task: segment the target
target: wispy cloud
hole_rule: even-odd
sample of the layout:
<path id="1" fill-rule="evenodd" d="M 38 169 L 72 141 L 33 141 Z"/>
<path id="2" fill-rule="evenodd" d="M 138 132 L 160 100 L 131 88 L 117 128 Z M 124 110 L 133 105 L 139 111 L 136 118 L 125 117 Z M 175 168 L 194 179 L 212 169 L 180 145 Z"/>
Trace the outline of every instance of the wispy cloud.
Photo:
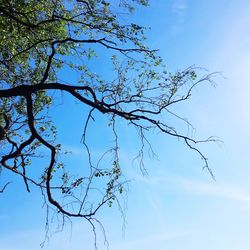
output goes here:
<path id="1" fill-rule="evenodd" d="M 250 208 L 250 190 L 244 190 L 241 188 L 229 184 L 223 183 L 206 183 L 184 179 L 183 178 L 182 183 L 183 187 L 188 191 L 193 193 L 205 195 L 214 197 L 218 197 L 226 199 L 237 202 L 237 203 L 249 208 Z"/>
<path id="2" fill-rule="evenodd" d="M 172 11 L 176 17 L 175 20 L 174 24 L 172 26 L 172 30 L 175 34 L 176 33 L 180 32 L 183 28 L 183 27 L 185 20 L 186 13 L 188 8 L 187 1 L 185 0 L 175 0 L 172 5 Z"/>
<path id="3" fill-rule="evenodd" d="M 124 250 L 127 249 L 149 249 L 168 250 L 167 244 L 166 244 L 169 240 L 181 238 L 191 234 L 188 232 L 183 231 L 177 232 L 172 231 L 170 232 L 161 232 L 153 234 L 148 235 L 144 237 L 139 238 L 135 240 L 125 240 L 114 246 L 114 249 Z"/>
<path id="4" fill-rule="evenodd" d="M 187 7 L 188 7 L 187 5 L 187 1 L 185 0 L 175 0 L 172 6 L 172 9 L 173 13 L 177 14 L 178 16 L 183 17 L 186 15 Z"/>
<path id="5" fill-rule="evenodd" d="M 142 175 L 134 173 L 133 178 L 134 180 L 138 181 L 149 188 L 151 188 L 160 192 L 164 192 L 171 187 L 171 191 L 179 192 L 179 191 L 183 192 L 187 192 L 193 195 L 199 195 L 208 196 L 212 198 L 220 198 L 234 202 L 235 202 L 244 208 L 250 209 L 250 192 L 247 188 L 243 188 L 238 185 L 224 182 L 202 181 L 181 176 L 179 176 L 163 173 L 156 176 L 152 176 L 144 177 Z M 159 202 L 153 202 L 156 207 L 160 210 Z"/>

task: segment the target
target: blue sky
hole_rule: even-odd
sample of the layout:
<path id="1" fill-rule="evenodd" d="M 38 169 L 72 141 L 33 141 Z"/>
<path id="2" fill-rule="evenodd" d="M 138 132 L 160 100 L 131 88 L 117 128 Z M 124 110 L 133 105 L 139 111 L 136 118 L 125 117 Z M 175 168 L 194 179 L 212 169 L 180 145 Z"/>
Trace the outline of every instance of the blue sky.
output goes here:
<path id="1" fill-rule="evenodd" d="M 152 143 L 159 157 L 159 161 L 148 158 L 144 162 L 150 175 L 143 177 L 138 169 L 131 162 L 131 155 L 134 151 L 132 135 L 124 127 L 122 160 L 125 166 L 124 172 L 131 181 L 128 196 L 125 229 L 123 231 L 123 221 L 117 209 L 105 209 L 100 213 L 107 234 L 110 250 L 135 250 L 140 249 L 149 250 L 153 249 L 162 250 L 223 250 L 248 250 L 250 245 L 249 231 L 250 219 L 250 168 L 249 164 L 250 132 L 249 92 L 250 88 L 249 72 L 250 66 L 250 2 L 246 0 L 217 1 L 179 0 L 151 0 L 151 6 L 146 9 L 139 9 L 137 15 L 138 21 L 152 28 L 149 34 L 149 42 L 153 48 L 158 48 L 170 70 L 182 69 L 194 64 L 206 68 L 210 71 L 219 71 L 224 74 L 215 78 L 216 88 L 206 85 L 196 88 L 189 103 L 176 106 L 175 111 L 189 120 L 196 128 L 195 137 L 205 138 L 211 135 L 219 137 L 224 143 L 203 145 L 201 148 L 209 159 L 209 163 L 216 177 L 215 183 L 207 172 L 202 170 L 202 163 L 197 155 L 186 148 L 182 142 L 155 134 Z M 0 250 L 40 250 L 39 243 L 43 240 L 45 211 L 41 208 L 42 202 L 36 195 L 23 193 L 18 182 L 0 197 Z M 64 232 L 54 235 L 44 249 L 49 250 L 77 250 L 93 248 L 93 236 L 88 225 L 75 220 L 71 231 L 70 227 L 66 227 Z M 76 155 L 75 162 L 80 162 L 82 158 L 77 142 L 70 136 L 63 138 Z M 98 239 L 99 249 L 105 249 L 101 232 Z"/>

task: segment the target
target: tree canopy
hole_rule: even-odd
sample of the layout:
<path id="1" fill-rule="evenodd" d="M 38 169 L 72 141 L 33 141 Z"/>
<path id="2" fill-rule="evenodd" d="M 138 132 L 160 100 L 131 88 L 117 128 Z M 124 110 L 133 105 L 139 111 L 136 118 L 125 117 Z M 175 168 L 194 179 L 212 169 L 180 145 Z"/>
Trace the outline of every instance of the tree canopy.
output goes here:
<path id="1" fill-rule="evenodd" d="M 137 131 L 141 147 L 138 153 L 139 165 L 143 169 L 143 156 L 146 145 L 151 146 L 147 138 L 148 131 L 156 130 L 167 136 L 175 137 L 181 140 L 199 155 L 212 176 L 206 158 L 197 147 L 198 142 L 213 141 L 213 138 L 200 141 L 181 133 L 170 125 L 165 118 L 166 114 L 170 114 L 187 123 L 188 122 L 168 109 L 178 103 L 188 100 L 194 87 L 205 81 L 210 81 L 211 75 L 197 77 L 195 69 L 191 67 L 174 73 L 168 71 L 157 51 L 146 46 L 145 28 L 129 21 L 129 15 L 138 5 L 147 6 L 148 0 L 122 0 L 118 1 L 106 0 L 71 0 L 67 1 L 57 0 L 50 1 L 20 0 L 2 0 L 0 6 L 0 30 L 1 34 L 0 49 L 0 172 L 9 171 L 23 179 L 26 188 L 29 193 L 31 184 L 40 189 L 47 206 L 64 217 L 82 217 L 94 226 L 96 214 L 104 204 L 111 206 L 124 191 L 124 182 L 122 178 L 122 167 L 119 156 L 119 135 L 115 126 L 118 120 L 130 125 Z M 81 140 L 87 153 L 88 165 L 86 175 L 71 179 L 70 172 L 60 155 L 66 154 L 57 138 L 57 129 L 49 113 L 54 107 L 57 92 L 65 92 L 72 98 L 89 108 L 83 128 Z M 87 142 L 88 127 L 96 115 L 104 115 L 110 122 L 102 124 L 109 128 L 114 137 L 113 146 L 103 152 L 103 157 L 94 165 L 91 159 L 92 153 Z M 101 54 L 103 60 L 107 60 L 107 68 L 103 71 L 92 66 Z M 42 160 L 38 163 L 43 165 L 43 170 L 38 177 L 31 172 L 35 169 L 37 156 Z M 100 163 L 108 153 L 110 165 Z M 68 73 L 78 77 L 67 78 Z M 2 191 L 7 188 L 7 183 L 2 187 Z M 45 153 L 48 157 L 43 157 Z"/>

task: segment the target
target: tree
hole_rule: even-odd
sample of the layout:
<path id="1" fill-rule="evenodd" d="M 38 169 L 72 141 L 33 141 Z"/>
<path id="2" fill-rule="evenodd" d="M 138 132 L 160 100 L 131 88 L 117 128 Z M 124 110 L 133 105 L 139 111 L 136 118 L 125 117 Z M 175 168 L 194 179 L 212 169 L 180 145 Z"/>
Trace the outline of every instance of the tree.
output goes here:
<path id="1" fill-rule="evenodd" d="M 94 228 L 95 216 L 101 207 L 106 204 L 110 206 L 124 190 L 124 181 L 122 181 L 122 168 L 120 164 L 117 125 L 118 120 L 130 125 L 138 132 L 141 148 L 137 156 L 141 169 L 144 170 L 143 159 L 145 146 L 152 148 L 147 138 L 148 131 L 156 130 L 167 136 L 172 136 L 184 141 L 186 145 L 199 154 L 213 177 L 206 158 L 196 146 L 198 142 L 213 141 L 213 138 L 199 141 L 180 133 L 166 122 L 163 115 L 168 112 L 186 122 L 176 114 L 171 112 L 168 108 L 188 99 L 194 87 L 205 81 L 211 81 L 211 74 L 198 78 L 195 69 L 191 67 L 173 74 L 168 72 L 156 50 L 152 50 L 145 45 L 145 28 L 137 24 L 124 20 L 122 13 L 132 13 L 136 5 L 148 6 L 148 0 L 122 0 L 118 1 L 90 0 L 72 0 L 67 2 L 60 0 L 47 1 L 21 0 L 2 0 L 0 7 L 1 16 L 0 21 L 1 32 L 0 51 L 0 138 L 1 152 L 0 171 L 9 171 L 23 179 L 26 189 L 30 193 L 30 185 L 35 185 L 40 189 L 47 206 L 64 217 L 80 217 L 86 219 Z M 86 149 L 89 167 L 86 175 L 72 179 L 62 157 L 65 153 L 56 138 L 57 130 L 49 113 L 53 109 L 58 91 L 66 93 L 89 109 L 83 131 L 82 142 Z M 108 126 L 114 137 L 114 144 L 94 165 L 91 157 L 92 153 L 87 142 L 88 127 L 94 117 L 104 115 L 109 121 L 102 126 Z M 92 63 L 100 53 L 107 62 L 107 68 L 104 75 L 93 67 Z M 32 176 L 36 157 L 43 158 L 44 169 L 39 178 Z M 69 81 L 61 78 L 70 72 L 78 75 Z M 108 167 L 101 164 L 106 155 L 111 163 Z M 49 155 L 49 161 L 45 158 L 44 154 Z M 6 182 L 1 191 L 7 188 Z"/>

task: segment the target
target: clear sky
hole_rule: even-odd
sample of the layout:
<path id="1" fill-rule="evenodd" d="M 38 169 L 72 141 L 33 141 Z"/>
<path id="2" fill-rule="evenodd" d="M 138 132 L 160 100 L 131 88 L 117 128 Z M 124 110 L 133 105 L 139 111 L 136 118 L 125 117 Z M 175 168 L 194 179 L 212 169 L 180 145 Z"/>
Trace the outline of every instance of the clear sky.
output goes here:
<path id="1" fill-rule="evenodd" d="M 190 102 L 176 107 L 175 111 L 187 118 L 196 128 L 196 137 L 218 136 L 224 143 L 203 145 L 202 149 L 207 157 L 216 177 L 216 183 L 202 167 L 202 163 L 197 155 L 186 148 L 182 142 L 166 137 L 155 135 L 152 142 L 160 160 L 145 159 L 145 164 L 149 174 L 144 178 L 138 169 L 132 164 L 130 155 L 133 150 L 133 136 L 124 129 L 124 148 L 122 152 L 122 160 L 126 168 L 124 172 L 131 181 L 127 204 L 125 229 L 123 231 L 123 220 L 115 208 L 102 210 L 100 217 L 106 230 L 110 250 L 201 250 L 248 250 L 250 246 L 249 230 L 250 226 L 250 166 L 249 162 L 250 150 L 250 82 L 249 78 L 250 66 L 250 0 L 151 0 L 151 7 L 137 10 L 138 20 L 146 26 L 150 26 L 149 43 L 154 48 L 158 48 L 170 70 L 182 69 L 192 65 L 204 67 L 211 72 L 220 71 L 223 75 L 215 78 L 216 88 L 206 85 L 195 89 Z M 42 204 L 36 193 L 26 194 L 24 188 L 20 188 L 16 183 L 0 196 L 0 250 L 38 250 L 44 236 L 45 212 L 42 208 Z M 93 249 L 93 236 L 88 225 L 76 220 L 71 231 L 67 226 L 64 231 L 51 237 L 49 244 L 45 245 L 44 250 L 78 250 Z M 66 137 L 64 139 L 78 156 L 79 163 L 82 157 L 78 147 Z M 106 249 L 100 232 L 98 240 L 100 250 Z"/>

